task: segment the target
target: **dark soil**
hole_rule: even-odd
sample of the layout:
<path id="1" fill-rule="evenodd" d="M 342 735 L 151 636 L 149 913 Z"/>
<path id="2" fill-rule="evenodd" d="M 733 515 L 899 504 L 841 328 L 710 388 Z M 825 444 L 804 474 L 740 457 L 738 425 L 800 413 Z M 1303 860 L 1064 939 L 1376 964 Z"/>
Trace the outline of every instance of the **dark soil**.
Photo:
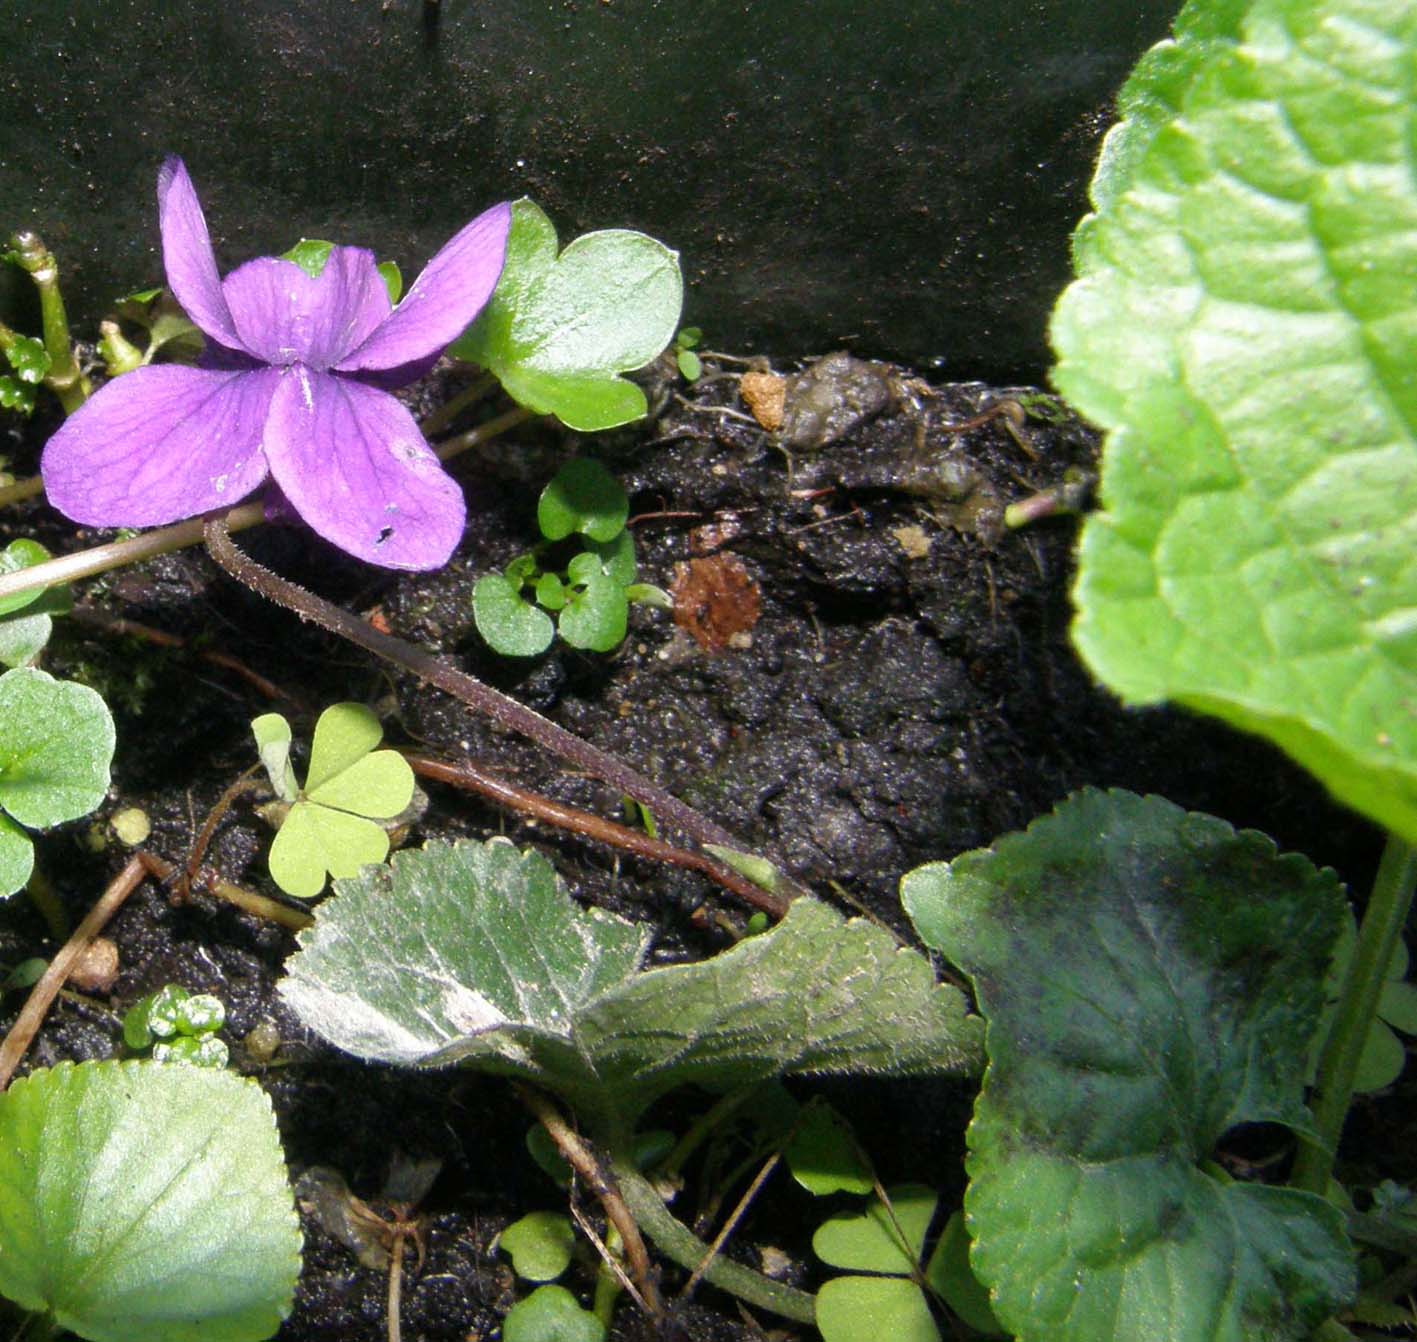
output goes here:
<path id="1" fill-rule="evenodd" d="M 933 387 L 884 365 L 828 364 L 789 385 L 789 420 L 775 437 L 744 413 L 735 363 L 712 361 L 696 388 L 650 379 L 659 414 L 646 426 L 586 440 L 544 426 L 519 430 L 461 469 L 470 502 L 470 535 L 453 564 L 435 575 L 395 576 L 358 567 L 296 528 L 260 527 L 239 542 L 269 565 L 462 665 L 635 764 L 822 893 L 909 936 L 895 893 L 905 870 L 991 842 L 1085 784 L 1148 791 L 1268 832 L 1365 887 L 1378 840 L 1267 746 L 1178 712 L 1125 710 L 1090 682 L 1067 643 L 1072 520 L 1059 517 L 1008 533 L 1001 507 L 1094 462 L 1094 435 L 1044 403 L 1013 433 L 1002 416 L 961 435 L 948 428 L 1013 394 L 973 384 Z M 149 883 L 112 923 L 123 970 L 109 997 L 60 1001 L 26 1065 L 114 1054 L 124 1008 L 169 981 L 222 997 L 235 1061 L 271 1093 L 293 1175 L 314 1164 L 336 1167 L 359 1196 L 377 1200 L 394 1157 L 441 1159 L 442 1171 L 422 1206 L 429 1218 L 425 1260 L 404 1288 L 404 1339 L 489 1339 L 521 1290 L 491 1242 L 511 1219 L 562 1200 L 524 1152 L 529 1118 L 503 1083 L 458 1073 L 414 1074 L 358 1064 L 303 1032 L 272 991 L 294 942 L 286 932 L 202 895 L 181 907 Z M 119 749 L 106 810 L 45 840 L 40 859 L 75 920 L 125 859 L 105 820 L 120 807 L 141 806 L 153 821 L 150 849 L 180 864 L 217 795 L 255 760 L 248 720 L 275 707 L 294 719 L 299 738 L 323 705 L 364 699 L 382 711 L 392 742 L 489 765 L 524 787 L 605 816 L 623 815 L 620 795 L 233 584 L 198 550 L 87 584 L 85 603 L 187 639 L 180 650 L 63 621 L 46 665 L 101 689 L 118 717 Z M 625 645 L 611 657 L 557 649 L 529 663 L 495 658 L 473 629 L 470 586 L 533 542 L 535 497 L 562 458 L 576 452 L 598 455 L 629 488 L 642 578 L 677 591 L 679 618 L 637 607 Z M 546 851 L 580 899 L 653 924 L 657 959 L 700 957 L 725 945 L 747 911 L 706 881 L 531 824 L 452 789 L 430 784 L 428 809 L 408 840 L 501 833 Z M 926 1180 L 958 1199 L 971 1087 L 957 1082 L 836 1079 L 816 1087 L 850 1116 L 884 1180 Z M 385 1336 L 385 1281 L 306 1215 L 305 1272 L 283 1340 L 359 1342 Z M 811 1282 L 809 1233 L 825 1211 L 781 1176 L 771 1182 L 734 1239 L 750 1262 L 768 1245 L 784 1249 Z M 761 1338 L 727 1299 L 704 1288 L 660 1332 L 622 1305 L 615 1337 Z M 270 832 L 244 802 L 221 823 L 208 860 L 228 880 L 276 896 L 263 864 Z M 39 919 L 22 897 L 0 905 L 0 967 L 53 951 Z M 274 682 L 296 701 L 271 702 L 239 674 L 201 659 L 201 651 L 221 651 Z M 14 524 L 61 550 L 76 548 L 73 536 L 37 504 Z M 676 1207 L 687 1220 L 713 1196 L 738 1197 L 695 1170 Z M 240 1042 L 261 1022 L 275 1022 L 283 1042 L 272 1063 L 256 1063 Z M 681 1131 L 703 1105 L 690 1093 L 655 1118 Z M 447 374 L 420 389 L 425 409 L 453 389 Z M 1360 1109 L 1354 1123 L 1381 1130 L 1381 1115 Z M 2 1031 L 21 1005 L 17 994 L 3 1001 Z"/>

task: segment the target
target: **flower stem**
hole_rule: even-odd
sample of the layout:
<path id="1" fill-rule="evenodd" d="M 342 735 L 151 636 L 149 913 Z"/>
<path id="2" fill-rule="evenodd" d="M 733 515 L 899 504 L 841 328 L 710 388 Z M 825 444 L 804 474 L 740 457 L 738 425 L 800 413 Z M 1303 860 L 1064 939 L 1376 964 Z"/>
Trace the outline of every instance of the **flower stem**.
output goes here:
<path id="1" fill-rule="evenodd" d="M 43 383 L 55 393 L 67 415 L 77 409 L 91 394 L 92 388 L 88 378 L 84 376 L 75 358 L 66 314 L 59 286 L 57 263 L 38 235 L 27 229 L 13 235 L 10 242 L 17 264 L 29 274 L 39 293 L 44 345 L 52 363 Z"/>
<path id="2" fill-rule="evenodd" d="M 205 519 L 195 518 L 120 541 L 116 541 L 53 559 L 0 577 L 0 599 L 29 590 L 57 585 L 149 559 L 200 543 L 203 539 Z M 241 505 L 221 515 L 228 531 L 241 531 L 264 521 L 264 508 L 260 501 Z"/>
<path id="3" fill-rule="evenodd" d="M 43 484 L 42 477 L 36 475 L 0 488 L 0 506 L 19 502 L 43 493 Z"/>
<path id="4" fill-rule="evenodd" d="M 498 385 L 498 379 L 492 374 L 488 373 L 477 379 L 466 388 L 433 411 L 421 421 L 419 427 L 426 437 L 430 437 L 452 423 L 461 412 Z"/>
<path id="5" fill-rule="evenodd" d="M 1291 1185 L 1321 1195 L 1326 1194 L 1341 1133 L 1351 1101 L 1358 1065 L 1385 980 L 1417 887 L 1417 848 L 1389 834 L 1361 925 L 1333 1024 L 1320 1056 L 1312 1104 L 1315 1136 L 1300 1136 Z"/>

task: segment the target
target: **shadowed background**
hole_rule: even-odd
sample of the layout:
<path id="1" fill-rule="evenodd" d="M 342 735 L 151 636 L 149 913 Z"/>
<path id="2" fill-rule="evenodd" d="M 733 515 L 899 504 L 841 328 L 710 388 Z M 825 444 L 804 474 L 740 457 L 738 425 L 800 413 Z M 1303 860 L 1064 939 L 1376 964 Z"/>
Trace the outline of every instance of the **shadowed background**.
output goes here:
<path id="1" fill-rule="evenodd" d="M 1046 315 L 1069 273 L 1067 247 L 1116 90 L 1141 51 L 1166 34 L 1176 0 L 798 0 L 672 0 L 241 0 L 69 0 L 61 7 L 2 0 L 4 117 L 0 119 L 0 228 L 35 227 L 58 254 L 78 334 L 88 336 L 115 296 L 160 279 L 154 197 L 156 167 L 166 151 L 184 155 L 202 196 L 223 270 L 250 256 L 282 251 L 303 234 L 370 246 L 412 274 L 457 227 L 494 200 L 529 193 L 550 213 L 563 238 L 598 227 L 639 227 L 680 250 L 689 287 L 685 316 L 714 348 L 799 354 L 844 347 L 914 362 L 943 377 L 1040 380 L 1046 371 Z M 13 314 L 23 290 L 7 275 L 0 300 Z"/>

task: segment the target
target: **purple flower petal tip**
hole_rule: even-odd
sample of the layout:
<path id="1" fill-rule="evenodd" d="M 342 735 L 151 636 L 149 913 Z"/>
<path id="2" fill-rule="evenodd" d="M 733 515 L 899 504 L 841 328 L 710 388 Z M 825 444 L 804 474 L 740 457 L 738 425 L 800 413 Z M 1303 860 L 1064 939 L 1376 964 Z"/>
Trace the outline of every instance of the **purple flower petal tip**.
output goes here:
<path id="1" fill-rule="evenodd" d="M 320 535 L 357 557 L 385 567 L 418 570 L 441 567 L 461 540 L 466 507 L 460 487 L 445 473 L 407 410 L 384 390 L 417 376 L 468 326 L 490 297 L 502 270 L 511 218 L 510 204 L 496 205 L 463 228 L 436 254 L 394 309 L 369 251 L 335 246 L 318 278 L 280 258 L 258 258 L 221 280 L 200 203 L 183 161 L 172 155 L 159 168 L 158 199 L 165 269 L 172 293 L 211 342 L 201 368 L 155 364 L 114 379 L 69 418 L 46 446 L 41 468 L 50 502 L 75 521 L 94 526 L 153 526 L 234 504 L 272 476 L 286 504 Z"/>

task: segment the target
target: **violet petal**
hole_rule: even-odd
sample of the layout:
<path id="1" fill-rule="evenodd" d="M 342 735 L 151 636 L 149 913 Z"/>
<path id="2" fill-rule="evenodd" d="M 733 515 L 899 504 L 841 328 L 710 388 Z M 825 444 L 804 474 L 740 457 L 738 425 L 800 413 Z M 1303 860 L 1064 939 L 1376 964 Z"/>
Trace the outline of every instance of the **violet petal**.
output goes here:
<path id="1" fill-rule="evenodd" d="M 165 271 L 170 290 L 190 319 L 207 335 L 232 350 L 244 350 L 223 291 L 205 219 L 189 175 L 181 159 L 171 155 L 162 163 L 158 177 L 159 218 Z"/>
<path id="2" fill-rule="evenodd" d="M 392 304 L 372 253 L 363 248 L 334 246 L 321 273 L 314 278 L 290 260 L 266 257 L 247 262 L 228 275 L 221 286 L 245 349 L 269 363 L 284 366 L 298 361 L 316 369 L 326 369 L 364 341 L 390 314 Z"/>
<path id="3" fill-rule="evenodd" d="M 503 267 L 511 215 L 511 205 L 505 202 L 485 211 L 456 234 L 430 261 L 389 316 L 357 349 L 334 365 L 340 371 L 388 370 L 417 362 L 441 351 L 464 331 L 490 298 Z"/>
<path id="4" fill-rule="evenodd" d="M 460 487 L 446 474 L 407 410 L 390 395 L 361 383 L 296 365 L 282 374 L 267 424 L 264 446 L 273 477 L 299 515 L 321 536 L 354 556 L 388 568 L 419 570 L 436 568 L 445 563 L 462 537 L 466 507 Z"/>
<path id="5" fill-rule="evenodd" d="M 51 504 L 72 520 L 86 525 L 139 527 L 164 524 L 237 503 L 261 483 L 268 470 L 260 447 L 268 411 L 279 379 L 277 371 L 217 372 L 168 363 L 139 368 L 108 383 L 68 418 L 47 443 L 40 462 L 46 493 Z"/>

